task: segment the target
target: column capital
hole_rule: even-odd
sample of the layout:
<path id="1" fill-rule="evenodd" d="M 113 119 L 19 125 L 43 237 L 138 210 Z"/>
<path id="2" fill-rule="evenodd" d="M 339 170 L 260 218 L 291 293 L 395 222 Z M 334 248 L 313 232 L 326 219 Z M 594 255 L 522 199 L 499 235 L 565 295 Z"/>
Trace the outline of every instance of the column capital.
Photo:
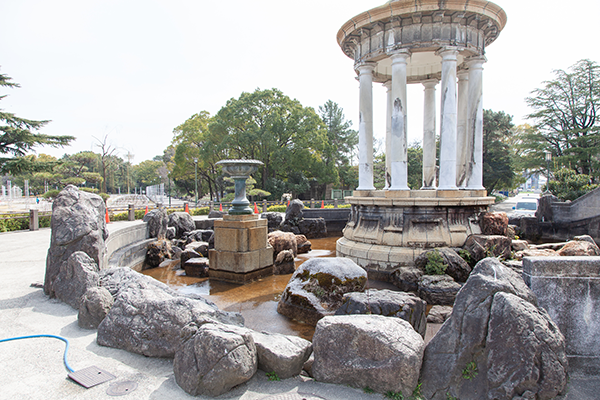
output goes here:
<path id="1" fill-rule="evenodd" d="M 398 62 L 402 63 L 406 63 L 406 62 L 411 55 L 410 51 L 406 49 L 398 49 L 400 50 L 386 51 L 387 55 L 391 58 L 393 64 Z"/>
<path id="2" fill-rule="evenodd" d="M 484 56 L 475 56 L 471 57 L 465 58 L 465 61 L 469 68 L 470 69 L 483 69 L 483 65 L 486 61 L 487 63 L 487 58 Z"/>
<path id="3" fill-rule="evenodd" d="M 385 82 L 381 85 L 385 87 L 388 92 L 391 90 L 392 86 L 392 82 L 393 81 L 389 80 Z"/>
<path id="4" fill-rule="evenodd" d="M 437 79 L 429 79 L 421 82 L 426 89 L 430 89 L 434 88 L 439 84 L 439 80 Z"/>
<path id="5" fill-rule="evenodd" d="M 363 62 L 355 65 L 355 70 L 361 74 L 367 73 L 372 74 L 375 69 L 377 65 L 377 63 L 371 62 Z"/>
<path id="6" fill-rule="evenodd" d="M 435 55 L 442 57 L 443 60 L 457 60 L 457 57 L 459 53 L 459 49 L 456 47 L 447 46 L 441 48 L 435 52 Z"/>
<path id="7" fill-rule="evenodd" d="M 461 69 L 457 71 L 457 76 L 459 80 L 467 81 L 469 78 L 469 70 L 467 69 Z"/>

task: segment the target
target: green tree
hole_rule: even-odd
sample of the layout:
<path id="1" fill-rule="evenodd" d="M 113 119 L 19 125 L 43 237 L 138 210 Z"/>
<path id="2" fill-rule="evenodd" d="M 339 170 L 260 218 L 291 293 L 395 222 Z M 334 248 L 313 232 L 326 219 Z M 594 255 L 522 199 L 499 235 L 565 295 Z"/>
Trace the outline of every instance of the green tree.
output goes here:
<path id="1" fill-rule="evenodd" d="M 516 175 L 513 166 L 514 153 L 510 145 L 512 139 L 514 126 L 511 116 L 501 111 L 497 112 L 490 110 L 484 110 L 483 123 L 483 184 L 489 193 L 496 189 L 510 189 L 514 188 Z"/>
<path id="2" fill-rule="evenodd" d="M 408 162 L 407 171 L 408 177 L 407 177 L 409 187 L 414 190 L 417 190 L 421 188 L 423 184 L 423 150 L 420 142 L 416 141 L 409 145 L 407 150 Z"/>
<path id="3" fill-rule="evenodd" d="M 575 171 L 567 168 L 564 168 L 557 171 L 554 179 L 550 180 L 545 189 L 547 189 L 561 200 L 574 200 L 596 188 L 600 185 L 591 183 L 591 177 L 584 174 L 579 174 Z"/>
<path id="4" fill-rule="evenodd" d="M 294 172 L 301 172 L 305 178 L 321 185 L 336 182 L 337 174 L 334 163 L 328 165 L 324 160 L 328 150 L 327 133 L 324 123 L 312 108 L 303 107 L 297 100 L 292 100 L 277 89 L 265 90 L 257 90 L 252 93 L 242 93 L 238 99 L 230 99 L 215 117 L 215 123 L 210 125 L 210 130 L 222 138 L 230 156 L 258 160 L 264 163 L 256 174 L 257 186 L 276 195 L 282 182 L 287 182 Z"/>
<path id="5" fill-rule="evenodd" d="M 319 113 L 327 129 L 327 138 L 330 145 L 324 158 L 326 163 L 333 163 L 338 167 L 349 164 L 352 156 L 358 143 L 358 132 L 351 129 L 352 123 L 346 120 L 342 108 L 335 102 L 328 100 L 324 105 L 319 107 Z"/>
<path id="6" fill-rule="evenodd" d="M 595 62 L 588 60 L 580 60 L 567 71 L 561 70 L 554 71 L 555 79 L 543 82 L 543 87 L 534 90 L 526 100 L 527 104 L 535 111 L 527 117 L 535 122 L 534 130 L 524 137 L 523 145 L 537 152 L 539 161 L 543 161 L 543 152 L 548 151 L 552 153 L 555 168 L 560 169 L 565 167 L 573 170 L 578 174 L 587 174 L 594 183 L 600 179 L 600 164 L 599 159 L 600 147 L 599 122 L 597 118 L 600 104 L 600 66 Z"/>
<path id="7" fill-rule="evenodd" d="M 163 161 L 146 160 L 132 167 L 133 172 L 134 180 L 136 186 L 143 187 L 155 185 L 159 184 L 163 181 L 160 174 L 160 170 L 164 165 Z"/>
<path id="8" fill-rule="evenodd" d="M 23 157 L 30 151 L 39 146 L 45 145 L 53 147 L 62 147 L 67 145 L 76 138 L 72 136 L 54 136 L 38 133 L 36 133 L 50 121 L 38 121 L 26 119 L 18 117 L 12 113 L 5 112 L 0 108 L 0 172 L 7 173 L 19 173 L 27 171 L 33 171 L 46 170 L 52 167 L 52 164 L 47 164 L 36 159 Z M 21 86 L 11 81 L 12 79 L 6 75 L 0 73 L 0 87 L 16 88 Z M 6 97 L 6 95 L 0 95 L 0 100 Z"/>

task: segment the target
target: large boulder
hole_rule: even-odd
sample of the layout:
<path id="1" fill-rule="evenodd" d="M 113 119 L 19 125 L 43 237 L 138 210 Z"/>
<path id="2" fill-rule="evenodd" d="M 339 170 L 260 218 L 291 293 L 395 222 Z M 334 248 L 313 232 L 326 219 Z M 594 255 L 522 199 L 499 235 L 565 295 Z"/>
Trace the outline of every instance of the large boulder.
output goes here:
<path id="1" fill-rule="evenodd" d="M 281 379 L 286 379 L 300 374 L 306 361 L 308 360 L 312 352 L 312 343 L 309 341 L 296 336 L 283 335 L 278 333 L 260 332 L 251 331 L 258 354 L 258 368 L 268 373 L 273 372 Z"/>
<path id="2" fill-rule="evenodd" d="M 326 221 L 322 218 L 306 218 L 298 221 L 298 227 L 301 233 L 306 236 L 307 239 L 322 238 L 327 237 L 327 230 Z"/>
<path id="3" fill-rule="evenodd" d="M 101 269 L 103 268 L 104 258 L 106 251 L 105 241 L 108 237 L 105 219 L 106 207 L 104 202 L 100 196 L 80 190 L 73 185 L 68 185 L 59 194 L 53 202 L 51 226 L 51 240 L 46 261 L 46 267 L 44 287 L 44 292 L 51 297 L 55 297 L 53 283 L 60 271 L 61 266 L 75 251 L 82 251 L 92 258 Z"/>
<path id="4" fill-rule="evenodd" d="M 184 212 L 174 212 L 169 215 L 168 222 L 168 227 L 174 227 L 176 231 L 175 236 L 177 238 L 182 238 L 186 232 L 190 232 L 196 229 L 194 221 L 192 217 L 188 213 Z"/>
<path id="5" fill-rule="evenodd" d="M 78 316 L 78 324 L 81 328 L 88 329 L 96 329 L 109 312 L 114 302 L 114 300 L 107 288 L 95 286 L 88 289 L 82 297 L 81 299 Z"/>
<path id="6" fill-rule="evenodd" d="M 472 270 L 468 263 L 451 248 L 439 248 L 437 249 L 429 250 L 422 253 L 415 259 L 415 266 L 425 272 L 427 264 L 429 263 L 433 253 L 437 252 L 442 258 L 441 262 L 446 265 L 446 269 L 445 273 L 453 278 L 456 282 L 465 282 Z"/>
<path id="7" fill-rule="evenodd" d="M 294 257 L 297 255 L 297 248 L 296 235 L 290 232 L 276 231 L 268 233 L 268 242 L 273 248 L 273 260 L 275 261 L 278 253 L 284 250 L 292 250 Z"/>
<path id="8" fill-rule="evenodd" d="M 111 292 L 116 301 L 107 316 L 98 327 L 97 341 L 100 345 L 117 348 L 151 357 L 173 357 L 180 344 L 180 332 L 183 327 L 191 323 L 199 325 L 212 322 L 242 325 L 243 320 L 240 314 L 220 311 L 214 304 L 200 297 L 190 297 L 179 294 L 162 283 L 133 271 L 125 273 L 126 268 L 115 268 L 107 271 L 101 278 L 101 285 Z"/>
<path id="9" fill-rule="evenodd" d="M 245 328 L 222 324 L 210 323 L 198 327 L 192 324 L 185 327 L 182 333 L 184 341 L 176 353 L 173 362 L 174 375 L 177 384 L 189 394 L 195 396 L 201 395 L 215 397 L 227 392 L 232 388 L 251 379 L 257 370 L 258 365 L 256 348 L 251 331 Z"/>
<path id="10" fill-rule="evenodd" d="M 426 399 L 446 400 L 449 395 L 463 400 L 478 399 L 505 399 L 510 400 L 526 395 L 539 400 L 551 399 L 564 391 L 567 377 L 567 363 L 564 338 L 545 310 L 538 308 L 535 296 L 517 273 L 506 267 L 494 258 L 487 258 L 477 264 L 468 280 L 456 298 L 452 314 L 426 348 L 421 372 L 422 392 Z"/>
<path id="11" fill-rule="evenodd" d="M 63 263 L 53 285 L 54 291 L 57 298 L 68 304 L 75 309 L 79 309 L 81 298 L 89 288 L 98 286 L 99 278 L 98 274 L 99 270 L 97 263 L 85 253 L 81 251 L 77 251 L 70 256 L 67 262 Z"/>
<path id="12" fill-rule="evenodd" d="M 183 238 L 186 242 L 187 245 L 193 242 L 208 242 L 208 241 L 214 233 L 214 230 L 208 229 L 197 229 L 187 233 Z"/>
<path id="13" fill-rule="evenodd" d="M 185 271 L 187 277 L 192 277 L 203 278 L 209 276 L 209 270 L 210 268 L 209 263 L 209 259 L 205 257 L 201 257 L 197 258 L 191 258 L 186 261 L 182 266 Z"/>
<path id="14" fill-rule="evenodd" d="M 400 318 L 406 321 L 424 338 L 427 324 L 426 315 L 427 302 L 409 293 L 384 290 L 369 289 L 362 293 L 358 292 L 348 293 L 344 295 L 342 304 L 335 314 L 336 315 L 369 314 Z"/>
<path id="15" fill-rule="evenodd" d="M 304 254 L 310 252 L 311 250 L 312 243 L 307 239 L 305 235 L 296 235 L 297 250 L 297 254 Z"/>
<path id="16" fill-rule="evenodd" d="M 454 302 L 457 294 L 461 288 L 461 285 L 453 280 L 449 275 L 424 275 L 419 282 L 418 294 L 420 298 L 426 301 L 430 305 L 452 305 Z"/>
<path id="17" fill-rule="evenodd" d="M 290 203 L 286 210 L 284 219 L 284 223 L 286 223 L 297 226 L 299 221 L 303 219 L 303 211 L 304 205 L 302 201 L 298 199 L 293 199 Z"/>
<path id="18" fill-rule="evenodd" d="M 363 292 L 367 281 L 367 272 L 350 259 L 333 257 L 335 258 L 313 258 L 303 263 L 292 276 L 282 294 L 277 307 L 277 312 L 290 318 L 313 325 L 320 319 L 327 315 L 332 315 L 342 303 L 343 294 L 351 292 Z"/>
<path id="19" fill-rule="evenodd" d="M 311 372 L 316 381 L 348 385 L 360 388 L 369 388 L 379 393 L 396 392 L 411 394 L 417 385 L 423 354 L 424 343 L 422 338 L 409 323 L 399 318 L 390 318 L 378 315 L 351 315 L 347 316 L 329 316 L 324 318 L 317 324 L 313 338 L 314 361 Z"/>
<path id="20" fill-rule="evenodd" d="M 467 239 L 463 248 L 470 252 L 474 264 L 487 257 L 496 257 L 500 256 L 506 259 L 511 258 L 511 248 L 512 240 L 506 236 L 498 235 L 470 235 Z"/>
<path id="21" fill-rule="evenodd" d="M 168 218 L 169 220 L 166 210 L 162 207 L 158 208 L 149 212 L 143 217 L 143 221 L 147 223 L 148 234 L 150 238 L 165 239 L 167 234 Z"/>
<path id="22" fill-rule="evenodd" d="M 480 226 L 483 234 L 486 235 L 499 235 L 508 236 L 508 222 L 509 220 L 507 214 L 504 212 L 487 212 L 482 215 L 480 222 Z"/>
<path id="23" fill-rule="evenodd" d="M 562 256 L 600 256 L 600 250 L 593 240 L 592 241 L 580 240 L 574 240 L 566 243 L 562 248 L 557 251 L 557 255 Z"/>

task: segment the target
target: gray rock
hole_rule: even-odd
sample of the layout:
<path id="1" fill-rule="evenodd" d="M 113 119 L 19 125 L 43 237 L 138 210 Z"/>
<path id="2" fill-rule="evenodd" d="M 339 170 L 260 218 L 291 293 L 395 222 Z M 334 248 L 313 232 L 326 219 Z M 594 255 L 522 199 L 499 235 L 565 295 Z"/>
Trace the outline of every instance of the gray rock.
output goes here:
<path id="1" fill-rule="evenodd" d="M 256 347 L 250 330 L 234 326 L 219 324 L 206 324 L 199 327 L 187 326 L 182 333 L 185 340 L 175 355 L 173 364 L 175 379 L 178 385 L 188 393 L 194 396 L 202 395 L 215 397 L 227 392 L 232 388 L 249 380 L 256 372 L 258 363 Z"/>
<path id="2" fill-rule="evenodd" d="M 500 256 L 506 259 L 511 258 L 511 250 L 512 240 L 506 236 L 496 235 L 470 235 L 467 239 L 463 248 L 467 250 L 471 253 L 472 260 L 476 263 L 487 257 L 496 257 Z"/>
<path id="3" fill-rule="evenodd" d="M 443 259 L 443 263 L 447 265 L 446 274 L 452 277 L 456 282 L 465 282 L 472 270 L 468 263 L 452 249 L 448 248 L 437 248 L 439 249 L 429 250 L 422 253 L 415 259 L 415 266 L 423 271 L 424 271 L 429 261 L 430 253 L 437 251 Z"/>
<path id="4" fill-rule="evenodd" d="M 225 211 L 213 210 L 209 212 L 208 218 L 213 219 L 218 219 L 223 218 L 224 215 L 227 215 L 227 212 Z"/>
<path id="5" fill-rule="evenodd" d="M 511 245 L 512 252 L 513 251 L 517 252 L 520 251 L 527 250 L 529 246 L 527 241 L 525 240 L 512 240 Z"/>
<path id="6" fill-rule="evenodd" d="M 362 293 L 348 293 L 344 295 L 342 304 L 335 314 L 336 315 L 369 314 L 400 318 L 406 321 L 424 338 L 427 324 L 426 315 L 425 317 L 427 303 L 423 300 L 409 293 L 384 290 L 369 289 Z"/>
<path id="7" fill-rule="evenodd" d="M 419 282 L 418 295 L 430 305 L 452 305 L 458 292 L 461 288 L 461 285 L 453 280 L 449 275 L 424 275 Z"/>
<path id="8" fill-rule="evenodd" d="M 186 243 L 188 244 L 195 241 L 196 242 L 208 242 L 208 241 L 214 232 L 213 230 L 205 229 L 197 229 L 190 232 L 186 235 L 185 236 Z"/>
<path id="9" fill-rule="evenodd" d="M 314 363 L 314 352 L 312 352 L 310 356 L 304 364 L 303 366 L 303 370 L 310 376 L 312 377 L 312 367 Z"/>
<path id="10" fill-rule="evenodd" d="M 110 293 L 106 288 L 100 287 L 90 287 L 82 297 L 78 315 L 78 324 L 81 328 L 88 329 L 96 329 L 98 326 L 106 316 L 114 303 L 114 300 Z"/>
<path id="11" fill-rule="evenodd" d="M 184 250 L 192 250 L 204 257 L 208 257 L 209 244 L 208 242 L 198 241 L 193 241 L 186 245 Z"/>
<path id="12" fill-rule="evenodd" d="M 157 267 L 166 259 L 171 259 L 172 257 L 171 245 L 170 241 L 163 239 L 148 243 L 146 255 L 145 262 L 148 267 L 153 268 Z"/>
<path id="13" fill-rule="evenodd" d="M 303 218 L 303 211 L 304 205 L 302 201 L 298 199 L 293 199 L 290 203 L 286 210 L 284 221 L 283 223 L 287 223 L 291 225 L 297 226 L 299 221 Z"/>
<path id="14" fill-rule="evenodd" d="M 275 212 L 266 212 L 261 214 L 261 218 L 266 219 L 267 219 L 268 223 L 268 231 L 271 232 L 275 230 L 278 230 L 283 220 L 284 215 L 283 213 Z"/>
<path id="15" fill-rule="evenodd" d="M 274 267 L 273 272 L 276 275 L 281 275 L 292 274 L 295 270 L 294 254 L 292 250 L 283 250 L 278 253 L 274 263 Z"/>
<path id="16" fill-rule="evenodd" d="M 423 271 L 416 267 L 410 266 L 404 266 L 396 269 L 392 272 L 390 277 L 391 283 L 398 287 L 401 291 L 410 292 L 418 292 L 418 284 L 421 279 L 423 275 Z"/>
<path id="17" fill-rule="evenodd" d="M 147 222 L 148 234 L 150 238 L 165 239 L 167 232 L 168 217 L 167 213 L 163 207 L 158 208 L 149 212 L 143 217 L 143 221 Z"/>
<path id="18" fill-rule="evenodd" d="M 364 291 L 367 280 L 367 272 L 350 259 L 334 257 L 336 258 L 313 258 L 303 263 L 292 276 L 278 303 L 277 312 L 290 318 L 313 325 L 320 319 L 327 315 L 331 315 L 340 307 L 344 293 Z"/>
<path id="19" fill-rule="evenodd" d="M 468 280 L 456 298 L 452 314 L 426 348 L 421 372 L 422 392 L 426 399 L 446 399 L 447 393 L 462 400 L 477 399 L 513 399 L 529 391 L 535 394 L 537 399 L 551 399 L 565 389 L 567 364 L 563 336 L 544 310 L 538 308 L 536 298 L 517 273 L 504 266 L 496 258 L 487 258 L 477 264 Z"/>
<path id="20" fill-rule="evenodd" d="M 167 227 L 166 235 L 166 239 L 172 240 L 173 239 L 176 237 L 176 231 L 175 227 Z"/>
<path id="21" fill-rule="evenodd" d="M 61 265 L 67 261 L 71 254 L 77 251 L 82 251 L 91 257 L 102 270 L 106 250 L 105 241 L 108 237 L 105 219 L 106 207 L 104 202 L 100 196 L 79 190 L 74 185 L 69 185 L 59 193 L 53 203 L 51 226 L 52 230 L 51 241 L 46 261 L 46 267 L 44 287 L 44 292 L 52 298 L 55 297 L 53 283 L 60 271 Z"/>
<path id="22" fill-rule="evenodd" d="M 258 355 L 258 368 L 266 372 L 275 372 L 280 379 L 286 379 L 300 374 L 306 361 L 307 361 L 312 353 L 312 344 L 310 341 L 294 336 L 265 332 L 260 333 L 252 331 L 252 335 L 255 343 Z"/>
<path id="23" fill-rule="evenodd" d="M 579 236 L 575 236 L 573 239 L 573 240 L 578 241 L 585 241 L 591 244 L 596 245 L 596 243 L 593 238 L 589 235 L 581 235 Z"/>
<path id="24" fill-rule="evenodd" d="M 158 281 L 125 268 L 116 268 L 107 271 L 101 277 L 100 284 L 108 290 L 115 299 L 115 303 L 106 317 L 99 326 L 97 340 L 98 344 L 121 349 L 148 356 L 159 357 L 172 357 L 180 344 L 180 332 L 183 327 L 192 322 L 198 325 L 209 322 L 220 322 L 230 324 L 243 325 L 243 318 L 237 313 L 222 312 L 212 303 L 200 297 L 183 296 Z"/>
<path id="25" fill-rule="evenodd" d="M 324 218 L 306 218 L 299 221 L 298 224 L 299 231 L 309 239 L 320 238 L 327 237 L 327 227 Z"/>
<path id="26" fill-rule="evenodd" d="M 434 323 L 441 324 L 445 322 L 450 316 L 452 312 L 452 307 L 448 306 L 434 305 L 430 310 L 427 316 L 427 323 Z"/>
<path id="27" fill-rule="evenodd" d="M 99 268 L 95 261 L 84 252 L 78 251 L 70 255 L 66 263 L 63 263 L 53 285 L 55 296 L 75 309 L 79 309 L 81 298 L 89 288 L 98 286 L 99 280 Z"/>
<path id="28" fill-rule="evenodd" d="M 177 238 L 182 238 L 186 232 L 190 232 L 195 230 L 195 224 L 193 219 L 188 213 L 184 212 L 174 212 L 169 215 L 168 223 L 168 227 L 174 227 L 176 231 L 175 236 Z"/>
<path id="29" fill-rule="evenodd" d="M 312 376 L 318 381 L 339 384 L 345 384 L 360 388 L 368 387 L 380 393 L 393 392 L 412 393 L 418 382 L 423 353 L 424 343 L 420 335 L 405 321 L 399 318 L 390 318 L 377 315 L 352 315 L 350 316 L 328 316 L 318 322 L 313 339 L 314 362 L 312 366 Z"/>
<path id="30" fill-rule="evenodd" d="M 198 258 L 191 258 L 186 261 L 183 265 L 183 269 L 185 270 L 186 276 L 195 277 L 201 278 L 209 276 L 209 259 L 205 257 Z"/>
<path id="31" fill-rule="evenodd" d="M 187 261 L 193 258 L 199 258 L 203 256 L 194 250 L 188 249 L 187 249 L 185 250 L 184 250 L 180 253 L 180 257 L 181 267 L 183 267 Z"/>
<path id="32" fill-rule="evenodd" d="M 600 256 L 600 250 L 593 240 L 591 242 L 584 240 L 574 240 L 568 242 L 560 249 L 556 252 L 560 256 Z"/>

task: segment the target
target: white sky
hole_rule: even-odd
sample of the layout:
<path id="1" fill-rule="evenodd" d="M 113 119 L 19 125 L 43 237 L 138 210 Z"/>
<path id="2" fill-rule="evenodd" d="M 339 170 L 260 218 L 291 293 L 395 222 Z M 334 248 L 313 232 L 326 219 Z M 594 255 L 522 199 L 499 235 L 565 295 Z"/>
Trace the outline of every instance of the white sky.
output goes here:
<path id="1" fill-rule="evenodd" d="M 213 115 L 231 98 L 238 98 L 242 92 L 274 88 L 316 110 L 329 99 L 339 104 L 357 129 L 358 111 L 358 89 L 352 61 L 343 54 L 336 41 L 336 35 L 342 24 L 359 13 L 383 4 L 385 0 L 306 0 L 293 2 L 284 0 L 168 0 L 0 0 L 0 72 L 10 76 L 23 87 L 0 91 L 9 96 L 0 102 L 0 108 L 24 118 L 53 120 L 42 132 L 53 135 L 72 135 L 78 138 L 70 147 L 62 149 L 39 148 L 38 152 L 59 156 L 85 150 L 99 151 L 96 138 L 107 136 L 122 158 L 131 151 L 135 164 L 161 154 L 171 141 L 173 129 L 195 113 L 206 109 Z M 496 0 L 509 16 L 507 25 L 497 40 L 488 47 L 484 75 L 484 108 L 509 113 L 519 125 L 529 112 L 524 99 L 545 80 L 553 78 L 552 70 L 568 68 L 584 57 L 600 62 L 600 48 L 597 37 L 600 2 L 591 0 Z M 409 90 L 408 118 L 409 142 L 422 136 L 422 85 L 410 85 Z M 385 133 L 385 89 L 379 84 L 374 84 L 375 136 L 382 140 Z"/>

